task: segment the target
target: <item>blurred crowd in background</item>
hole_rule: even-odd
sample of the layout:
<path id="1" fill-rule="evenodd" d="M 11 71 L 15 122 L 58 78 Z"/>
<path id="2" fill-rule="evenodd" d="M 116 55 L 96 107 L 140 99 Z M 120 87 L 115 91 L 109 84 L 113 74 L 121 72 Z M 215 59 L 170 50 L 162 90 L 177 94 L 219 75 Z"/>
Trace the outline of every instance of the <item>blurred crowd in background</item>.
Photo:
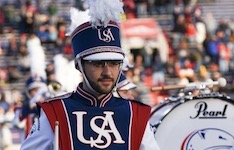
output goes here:
<path id="1" fill-rule="evenodd" d="M 153 86 L 160 86 L 170 84 L 187 84 L 191 82 L 204 82 L 208 79 L 217 80 L 221 77 L 225 77 L 228 83 L 223 89 L 217 89 L 230 94 L 233 89 L 234 81 L 232 75 L 234 71 L 234 19 L 228 19 L 224 16 L 218 20 L 210 13 L 204 14 L 202 8 L 196 0 L 123 0 L 125 12 L 125 19 L 144 18 L 154 18 L 157 22 L 157 16 L 163 15 L 172 17 L 171 23 L 172 28 L 168 30 L 162 30 L 168 46 L 168 52 L 166 57 L 162 58 L 161 51 L 156 48 L 150 48 L 146 46 L 136 49 L 129 49 L 127 55 L 133 67 L 124 72 L 127 78 L 141 88 L 137 88 L 134 92 L 134 97 L 139 100 L 152 106 L 156 105 L 166 97 L 174 93 L 166 91 L 153 92 L 149 89 Z M 9 131 L 4 131 L 12 140 L 7 143 L 0 143 L 0 150 L 14 143 L 19 143 L 23 140 L 18 131 L 23 130 L 24 125 L 14 124 L 15 109 L 21 106 L 25 98 L 24 93 L 26 88 L 25 83 L 30 76 L 36 74 L 44 78 L 48 86 L 55 82 L 59 82 L 62 86 L 62 89 L 69 92 L 75 90 L 76 86 L 82 79 L 79 73 L 74 67 L 73 52 L 71 45 L 70 38 L 66 36 L 67 29 L 70 22 L 69 11 L 70 7 L 74 6 L 82 10 L 87 9 L 84 0 L 0 0 L 0 140 L 3 129 L 7 127 Z M 210 3 L 215 3 L 215 0 L 210 0 Z"/>

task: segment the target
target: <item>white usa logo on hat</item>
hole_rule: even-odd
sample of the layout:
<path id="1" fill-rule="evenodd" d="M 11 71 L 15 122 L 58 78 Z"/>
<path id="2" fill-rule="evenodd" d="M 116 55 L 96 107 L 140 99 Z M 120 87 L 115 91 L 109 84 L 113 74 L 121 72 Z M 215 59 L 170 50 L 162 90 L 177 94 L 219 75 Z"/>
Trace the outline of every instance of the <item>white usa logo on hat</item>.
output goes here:
<path id="1" fill-rule="evenodd" d="M 98 29 L 98 38 L 103 41 L 106 42 L 108 42 L 115 41 L 114 37 L 111 31 L 111 28 L 107 28 L 107 29 L 101 31 L 101 29 Z"/>

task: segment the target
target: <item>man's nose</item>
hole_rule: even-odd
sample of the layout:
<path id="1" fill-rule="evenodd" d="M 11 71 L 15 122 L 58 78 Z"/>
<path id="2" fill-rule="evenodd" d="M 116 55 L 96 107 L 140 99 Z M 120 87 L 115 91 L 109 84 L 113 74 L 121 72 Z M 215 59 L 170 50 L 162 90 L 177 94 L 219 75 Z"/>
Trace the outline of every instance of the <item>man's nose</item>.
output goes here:
<path id="1" fill-rule="evenodd" d="M 111 73 L 111 67 L 108 65 L 104 65 L 106 66 L 103 66 L 102 70 L 102 74 L 106 75 L 110 75 Z"/>

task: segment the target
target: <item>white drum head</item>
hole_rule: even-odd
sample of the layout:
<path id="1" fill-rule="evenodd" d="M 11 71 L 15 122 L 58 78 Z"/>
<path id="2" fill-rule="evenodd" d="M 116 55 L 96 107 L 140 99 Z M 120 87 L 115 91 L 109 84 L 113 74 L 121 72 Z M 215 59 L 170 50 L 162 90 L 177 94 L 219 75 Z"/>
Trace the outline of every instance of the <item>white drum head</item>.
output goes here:
<path id="1" fill-rule="evenodd" d="M 158 143 L 161 150 L 227 150 L 234 149 L 234 105 L 227 101 L 216 98 L 209 98 L 205 99 L 199 99 L 189 100 L 173 108 L 161 121 L 161 124 L 157 128 L 155 135 L 156 140 Z"/>

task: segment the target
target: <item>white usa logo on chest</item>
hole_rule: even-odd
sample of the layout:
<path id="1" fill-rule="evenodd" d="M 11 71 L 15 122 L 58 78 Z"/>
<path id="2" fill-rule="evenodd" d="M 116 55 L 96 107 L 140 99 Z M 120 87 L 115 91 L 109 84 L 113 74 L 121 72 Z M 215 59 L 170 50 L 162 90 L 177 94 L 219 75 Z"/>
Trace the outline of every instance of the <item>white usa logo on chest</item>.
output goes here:
<path id="1" fill-rule="evenodd" d="M 113 143 L 120 144 L 124 144 L 125 142 L 122 138 L 119 132 L 116 127 L 113 117 L 114 112 L 108 111 L 104 111 L 103 114 L 105 115 L 101 116 L 94 116 L 90 121 L 90 126 L 92 130 L 98 134 L 97 138 L 95 140 L 93 137 L 89 137 L 89 139 L 85 139 L 84 134 L 84 118 L 86 114 L 87 116 L 87 112 L 83 111 L 76 111 L 72 113 L 72 114 L 76 115 L 77 125 L 77 137 L 81 142 L 85 144 L 89 144 L 92 147 L 94 147 L 102 149 L 107 148 L 111 143 L 113 141 Z M 102 120 L 103 122 L 101 126 L 99 127 L 96 123 L 97 120 Z M 113 138 L 115 139 L 112 140 L 112 137 Z M 110 135 L 112 134 L 113 136 Z"/>

